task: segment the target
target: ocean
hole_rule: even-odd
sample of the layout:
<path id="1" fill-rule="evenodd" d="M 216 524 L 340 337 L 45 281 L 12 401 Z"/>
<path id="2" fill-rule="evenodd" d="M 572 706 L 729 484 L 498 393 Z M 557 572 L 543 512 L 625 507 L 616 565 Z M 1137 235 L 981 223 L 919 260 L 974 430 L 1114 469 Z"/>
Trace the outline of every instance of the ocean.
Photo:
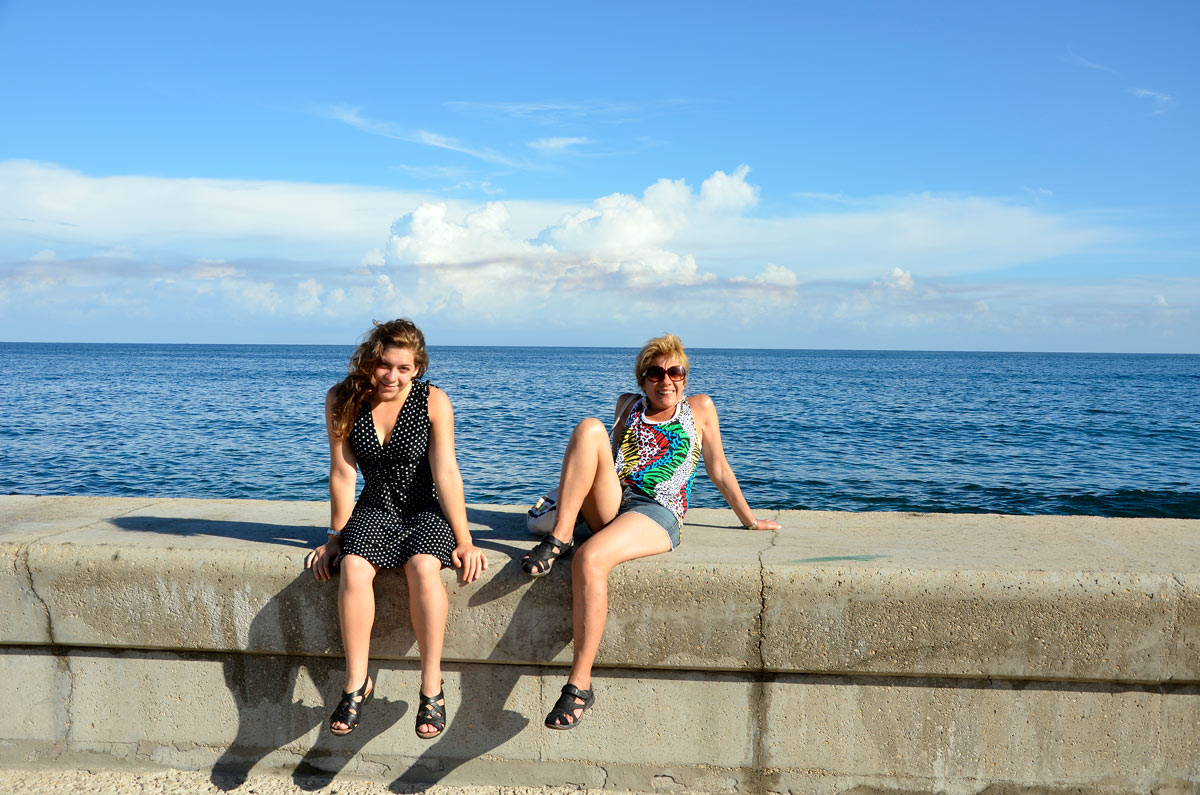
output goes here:
<path id="1" fill-rule="evenodd" d="M 1158 355 L 693 349 L 689 393 L 710 393 L 719 412 L 724 449 L 753 508 L 1094 515 L 1200 518 L 1200 355 Z M 352 346 L 164 345 L 0 343 L 0 493 L 301 500 L 327 499 L 328 451 L 323 420 L 323 394 L 343 374 Z M 632 348 L 431 347 L 428 379 L 447 392 L 455 409 L 457 452 L 469 503 L 528 504 L 554 484 L 566 440 L 575 422 L 590 415 L 610 422 L 617 394 L 635 390 Z M 699 473 L 692 505 L 712 507 L 725 505 L 712 483 Z"/>

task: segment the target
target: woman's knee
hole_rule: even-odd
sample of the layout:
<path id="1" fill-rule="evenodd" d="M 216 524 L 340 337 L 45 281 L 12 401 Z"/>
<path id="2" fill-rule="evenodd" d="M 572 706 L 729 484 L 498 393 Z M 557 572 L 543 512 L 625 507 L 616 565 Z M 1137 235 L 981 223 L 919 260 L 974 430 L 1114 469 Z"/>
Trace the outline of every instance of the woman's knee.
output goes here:
<path id="1" fill-rule="evenodd" d="M 350 554 L 343 557 L 340 564 L 342 581 L 348 587 L 371 586 L 376 572 L 375 567 L 363 557 Z"/>
<path id="2" fill-rule="evenodd" d="M 612 567 L 606 556 L 595 551 L 595 548 L 590 548 L 588 544 L 584 544 L 574 553 L 571 565 L 573 578 L 579 578 L 586 582 L 601 578 L 606 578 Z"/>
<path id="3" fill-rule="evenodd" d="M 580 441 L 602 437 L 606 441 L 608 437 L 608 432 L 602 421 L 594 417 L 590 417 L 583 420 L 576 425 L 572 435 L 572 440 L 576 440 Z"/>
<path id="4" fill-rule="evenodd" d="M 413 585 L 430 585 L 435 581 L 440 585 L 442 564 L 441 560 L 430 554 L 418 554 L 410 558 L 404 565 L 405 574 Z"/>

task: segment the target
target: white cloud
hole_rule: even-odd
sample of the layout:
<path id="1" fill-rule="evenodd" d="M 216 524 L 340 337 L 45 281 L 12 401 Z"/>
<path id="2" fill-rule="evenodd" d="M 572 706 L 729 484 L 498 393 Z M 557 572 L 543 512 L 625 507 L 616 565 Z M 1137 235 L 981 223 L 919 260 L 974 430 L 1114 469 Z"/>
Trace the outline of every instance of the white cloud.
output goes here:
<path id="1" fill-rule="evenodd" d="M 394 217 L 430 199 L 428 195 L 396 192 L 367 187 L 262 181 L 124 176 L 94 177 L 54 165 L 20 160 L 0 161 L 0 238 L 56 241 L 56 247 L 87 247 L 93 251 L 121 247 L 125 256 L 156 250 L 180 251 L 198 260 L 215 247 L 223 249 L 215 258 L 229 258 L 250 251 L 311 257 L 317 252 L 344 252 L 347 247 L 364 249 L 377 242 Z"/>
<path id="2" fill-rule="evenodd" d="M 592 142 L 591 139 L 584 137 L 555 137 L 553 138 L 543 138 L 528 142 L 527 146 L 536 150 L 547 153 L 553 153 L 567 151 L 572 147 L 584 145 Z"/>
<path id="3" fill-rule="evenodd" d="M 274 282 L 235 278 L 224 278 L 219 282 L 223 296 L 229 305 L 255 314 L 274 314 L 284 307 L 284 301 L 277 291 Z"/>
<path id="4" fill-rule="evenodd" d="M 1170 95 L 1162 92 L 1141 88 L 1130 89 L 1130 93 L 1136 97 L 1150 100 L 1152 104 L 1152 112 L 1156 115 L 1160 115 L 1167 112 L 1175 103 L 1175 99 Z"/>
<path id="5" fill-rule="evenodd" d="M 671 306 L 671 328 L 728 316 L 730 306 L 768 307 L 780 345 L 806 345 L 796 334 L 806 323 L 870 330 L 889 340 L 887 328 L 958 328 L 962 323 L 1020 334 L 1032 313 L 1050 325 L 1069 318 L 1076 328 L 1093 328 L 1099 316 L 1135 326 L 1148 313 L 1181 337 L 1194 319 L 1186 308 L 1197 288 L 1150 282 L 1128 295 L 1099 288 L 1066 303 L 1073 289 L 963 281 L 963 276 L 1069 256 L 1078 259 L 1123 237 L 1104 217 L 1047 212 L 1036 204 L 984 197 L 927 195 L 847 198 L 836 205 L 764 217 L 747 167 L 715 172 L 694 187 L 684 180 L 659 179 L 639 194 L 617 192 L 586 203 L 511 201 L 470 204 L 365 188 L 264 182 L 89 176 L 47 164 L 0 162 L 0 236 L 13 251 L 56 252 L 0 262 L 0 295 L 7 295 L 6 314 L 16 305 L 96 307 L 103 292 L 107 306 L 141 300 L 142 311 L 177 317 L 199 300 L 209 317 L 292 319 L 306 329 L 334 319 L 413 315 L 466 329 L 544 331 L 555 341 L 581 328 L 661 331 L 663 306 Z M 1177 309 L 1164 310 L 1158 297 L 1167 293 Z"/>
<path id="6" fill-rule="evenodd" d="M 760 290 L 777 302 L 815 280 L 837 280 L 877 288 L 896 296 L 916 292 L 911 269 L 918 267 L 931 278 L 946 278 L 1083 251 L 1118 237 L 1114 231 L 1011 202 L 986 198 L 924 195 L 856 201 L 852 209 L 767 218 L 746 215 L 758 203 L 758 189 L 747 181 L 749 170 L 744 164 L 730 173 L 718 170 L 695 190 L 682 180 L 659 179 L 639 196 L 615 193 L 570 210 L 540 229 L 516 231 L 505 203 L 494 202 L 467 214 L 440 203 L 426 203 L 396 222 L 387 250 L 386 267 L 421 305 L 435 312 L 458 306 L 491 317 L 533 306 L 551 296 L 560 304 L 570 295 L 587 296 L 590 305 L 611 312 L 630 303 L 629 289 L 691 288 L 709 311 L 718 311 L 730 291 Z M 874 299 L 845 297 L 842 314 Z M 889 263 L 885 277 L 877 278 L 880 263 Z"/>
<path id="7" fill-rule="evenodd" d="M 738 284 L 757 284 L 781 287 L 796 287 L 801 282 L 796 274 L 788 268 L 772 263 L 768 263 L 764 270 L 752 278 L 736 276 L 730 279 L 731 283 Z"/>
<path id="8" fill-rule="evenodd" d="M 881 286 L 892 290 L 911 291 L 914 287 L 914 282 L 910 273 L 905 271 L 898 267 L 893 268 L 881 279 L 872 283 L 876 286 Z"/>
<path id="9" fill-rule="evenodd" d="M 1121 239 L 1120 231 L 1061 213 L 1050 213 L 1012 202 L 981 197 L 915 195 L 865 200 L 853 209 L 807 213 L 770 218 L 717 215 L 684 231 L 677 240 L 708 263 L 783 261 L 805 279 L 868 278 L 879 272 L 881 262 L 910 271 L 916 268 L 929 275 L 946 276 L 1003 268 L 1087 251 Z"/>
<path id="10" fill-rule="evenodd" d="M 719 170 L 701 184 L 700 201 L 704 211 L 717 212 L 724 210 L 735 211 L 747 209 L 758 203 L 758 188 L 747 183 L 745 179 L 749 172 L 749 167 L 743 164 L 738 167 L 731 176 Z"/>
<path id="11" fill-rule="evenodd" d="M 44 262 L 55 261 L 57 258 L 55 251 L 47 249 L 43 249 L 34 254 L 30 259 L 32 262 Z"/>
<path id="12" fill-rule="evenodd" d="M 471 263 L 481 258 L 502 258 L 531 253 L 545 249 L 515 238 L 506 226 L 510 217 L 504 203 L 492 202 L 467 215 L 461 224 L 448 219 L 448 209 L 445 203 L 429 203 L 420 205 L 412 212 L 398 219 L 392 226 L 393 233 L 387 251 L 389 260 L 420 265 Z"/>
<path id="13" fill-rule="evenodd" d="M 222 260 L 206 260 L 202 259 L 197 261 L 192 271 L 192 278 L 199 280 L 216 279 L 231 277 L 238 275 L 236 269 L 229 266 Z"/>
<path id="14" fill-rule="evenodd" d="M 703 182 L 698 195 L 682 180 L 658 180 L 639 197 L 618 193 L 596 199 L 591 205 L 571 211 L 531 236 L 523 237 L 510 228 L 508 211 L 503 203 L 493 202 L 457 221 L 444 204 L 426 203 L 396 222 L 388 249 L 388 265 L 408 275 L 416 294 L 428 296 L 439 306 L 446 305 L 445 292 L 471 311 L 498 312 L 529 299 L 555 293 L 706 284 L 717 278 L 701 270 L 694 255 L 673 245 L 680 233 L 715 216 L 734 217 L 757 200 L 757 190 L 744 181 L 749 170 L 743 165 L 730 174 L 719 171 Z"/>
<path id="15" fill-rule="evenodd" d="M 326 289 L 314 278 L 310 278 L 301 282 L 297 287 L 297 296 L 291 307 L 297 312 L 302 315 L 312 314 L 321 308 L 320 296 Z"/>

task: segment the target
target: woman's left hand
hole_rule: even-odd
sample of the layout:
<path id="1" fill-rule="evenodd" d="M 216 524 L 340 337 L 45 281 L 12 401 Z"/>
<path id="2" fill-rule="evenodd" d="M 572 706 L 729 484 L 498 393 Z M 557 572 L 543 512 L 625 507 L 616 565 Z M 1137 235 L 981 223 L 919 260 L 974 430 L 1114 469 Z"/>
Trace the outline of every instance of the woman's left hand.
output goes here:
<path id="1" fill-rule="evenodd" d="M 762 531 L 769 531 L 780 530 L 782 526 L 780 523 L 774 520 L 766 519 L 757 519 L 754 524 L 746 529 Z"/>
<path id="2" fill-rule="evenodd" d="M 483 571 L 487 569 L 487 559 L 482 550 L 469 543 L 461 544 L 451 553 L 451 560 L 455 567 L 461 569 L 463 583 L 469 583 L 478 578 Z"/>

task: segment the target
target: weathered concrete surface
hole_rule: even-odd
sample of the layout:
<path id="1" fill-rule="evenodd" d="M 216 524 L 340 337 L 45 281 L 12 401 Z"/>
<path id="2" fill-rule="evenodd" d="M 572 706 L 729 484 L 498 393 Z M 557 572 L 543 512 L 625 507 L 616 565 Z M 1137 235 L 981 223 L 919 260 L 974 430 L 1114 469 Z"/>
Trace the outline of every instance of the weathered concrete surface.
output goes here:
<path id="1" fill-rule="evenodd" d="M 780 533 L 753 533 L 731 528 L 729 511 L 694 509 L 678 551 L 626 564 L 612 574 L 610 618 L 599 659 L 615 667 L 986 677 L 1138 682 L 1200 682 L 1200 522 L 1177 520 L 785 512 Z M 1 642 L 223 651 L 339 654 L 332 585 L 301 576 L 306 549 L 323 538 L 326 507 L 322 503 L 84 498 L 0 497 L 0 557 L 4 562 Z M 524 663 L 569 662 L 569 593 L 566 566 L 535 582 L 520 574 L 516 560 L 534 542 L 523 533 L 520 507 L 478 506 L 470 511 L 476 540 L 488 553 L 490 569 L 478 582 L 461 586 L 445 571 L 452 596 L 446 659 Z M 414 659 L 405 592 L 397 574 L 380 582 L 376 657 Z"/>
<path id="2" fill-rule="evenodd" d="M 539 666 L 456 664 L 445 667 L 450 723 L 444 738 L 428 744 L 411 734 L 418 677 L 415 663 L 400 661 L 375 668 L 379 689 L 356 733 L 340 739 L 323 730 L 341 675 L 336 659 L 290 655 L 177 654 L 168 652 L 76 650 L 65 665 L 49 649 L 7 649 L 0 657 L 0 673 L 41 688 L 30 712 L 66 713 L 23 722 L 0 742 L 0 765 L 169 767 L 241 773 L 269 770 L 390 782 L 601 787 L 612 789 L 822 793 L 886 791 L 977 793 L 1000 785 L 1094 792 L 1192 792 L 1200 783 L 1200 687 L 1163 688 L 858 677 L 771 676 L 763 682 L 735 673 L 639 672 L 604 670 L 595 680 L 598 704 L 576 731 L 552 732 L 538 725 L 562 680 L 561 671 Z"/>
<path id="3" fill-rule="evenodd" d="M 135 769 L 71 769 L 24 766 L 6 769 L 0 781 L 0 795 L 77 795 L 83 791 L 92 795 L 216 795 L 227 792 L 237 795 L 294 795 L 299 791 L 336 795 L 386 795 L 429 792 L 435 795 L 598 795 L 622 795 L 620 790 L 579 789 L 568 786 L 541 787 L 489 785 L 454 787 L 444 785 L 412 784 L 396 785 L 386 781 L 344 780 L 331 781 L 322 776 L 254 775 L 246 779 L 218 774 L 211 776 L 204 772 L 174 769 L 139 770 Z"/>
<path id="4" fill-rule="evenodd" d="M 763 558 L 765 583 L 764 664 L 770 670 L 1158 683 L 1200 681 L 1200 521 L 974 515 L 805 512 L 787 516 L 787 529 Z"/>
<path id="5" fill-rule="evenodd" d="M 323 537 L 328 508 L 321 503 L 24 497 L 0 497 L 0 673 L 20 686 L 22 708 L 0 733 L 0 765 L 50 757 L 62 765 L 125 764 L 232 771 L 291 770 L 409 782 L 563 785 L 641 790 L 991 793 L 1079 788 L 1099 792 L 1200 792 L 1200 521 L 784 512 L 778 534 L 738 530 L 729 511 L 692 510 L 679 550 L 621 566 L 611 576 L 611 616 L 598 659 L 598 706 L 574 732 L 548 732 L 539 726 L 561 683 L 570 652 L 568 565 L 537 581 L 520 574 L 516 561 L 530 545 L 520 507 L 474 506 L 469 511 L 477 543 L 487 551 L 490 569 L 476 584 L 460 585 L 445 571 L 452 600 L 445 656 L 451 726 L 442 740 L 424 744 L 411 734 L 416 652 L 399 575 L 381 579 L 373 650 L 380 690 L 357 732 L 340 740 L 321 730 L 341 680 L 334 583 L 322 584 L 302 572 L 304 554 Z"/>

